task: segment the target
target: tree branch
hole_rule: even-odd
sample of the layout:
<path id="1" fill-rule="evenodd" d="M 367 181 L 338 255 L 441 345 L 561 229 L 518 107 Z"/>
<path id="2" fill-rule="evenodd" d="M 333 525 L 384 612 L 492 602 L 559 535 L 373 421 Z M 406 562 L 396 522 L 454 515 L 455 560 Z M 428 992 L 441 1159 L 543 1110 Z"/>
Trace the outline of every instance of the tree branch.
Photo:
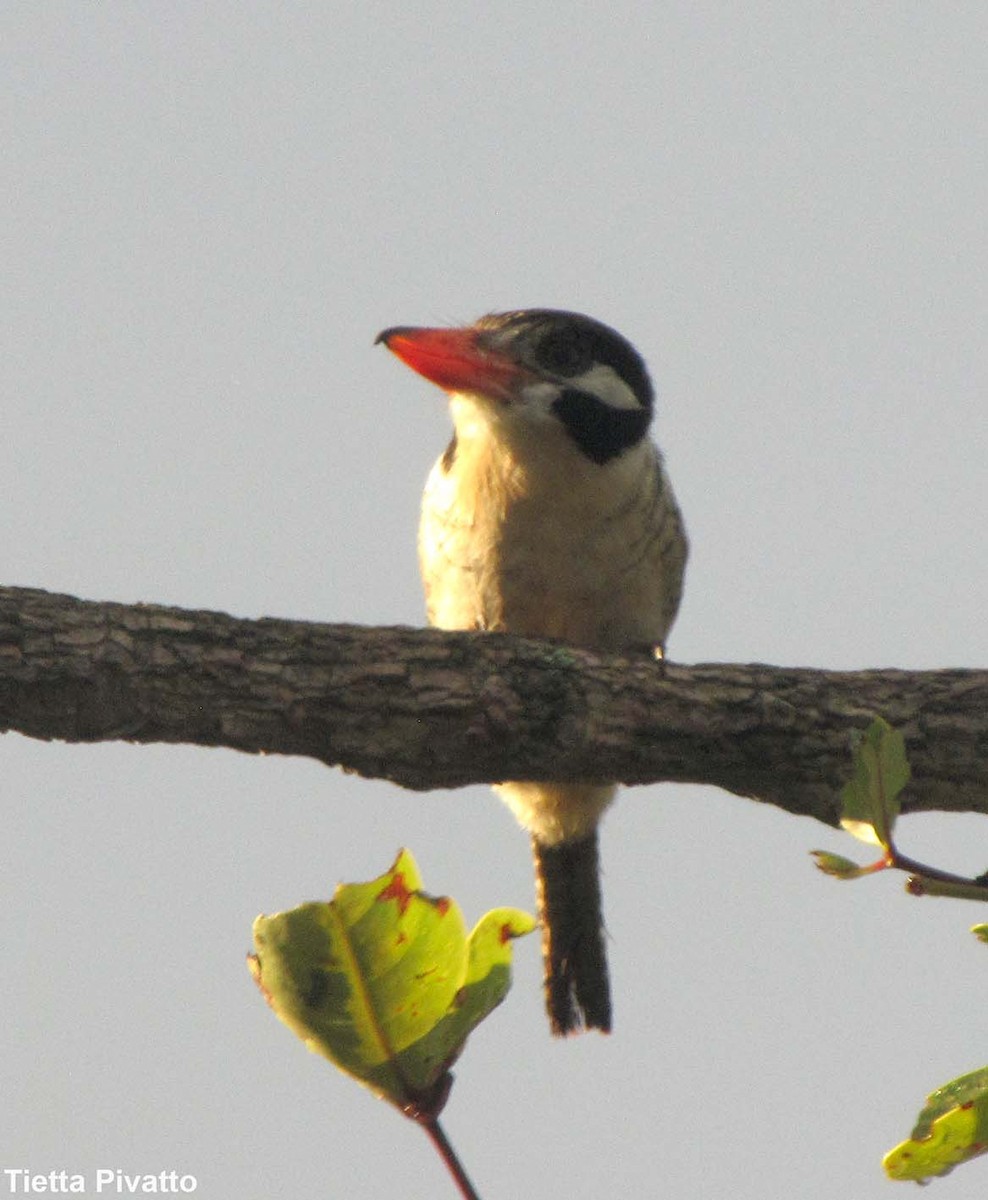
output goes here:
<path id="1" fill-rule="evenodd" d="M 837 789 L 849 773 L 849 735 L 877 712 L 903 731 L 913 768 L 903 808 L 988 811 L 988 670 L 834 672 L 760 665 L 660 665 L 648 658 L 609 658 L 551 643 L 504 636 L 235 618 L 214 612 L 90 602 L 30 589 L 0 588 L 0 728 L 43 739 L 185 743 L 311 757 L 333 766 L 416 789 L 451 787 L 506 778 L 710 784 L 833 823 L 837 814 Z"/>

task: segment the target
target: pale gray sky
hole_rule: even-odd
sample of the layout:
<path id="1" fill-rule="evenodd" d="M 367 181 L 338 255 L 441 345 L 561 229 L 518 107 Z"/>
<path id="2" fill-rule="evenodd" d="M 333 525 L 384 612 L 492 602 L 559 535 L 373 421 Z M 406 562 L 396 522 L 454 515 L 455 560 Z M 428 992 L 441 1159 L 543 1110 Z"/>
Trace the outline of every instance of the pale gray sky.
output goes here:
<path id="1" fill-rule="evenodd" d="M 339 5 L 7 3 L 0 18 L 4 126 L 2 581 L 80 595 L 321 620 L 416 623 L 422 619 L 414 543 L 420 485 L 448 434 L 442 396 L 371 343 L 383 325 L 468 320 L 487 310 L 545 305 L 583 310 L 622 329 L 648 358 L 660 397 L 657 428 L 694 543 L 685 601 L 669 650 L 679 661 L 750 660 L 831 668 L 986 665 L 986 135 L 985 4 L 648 3 Z M 437 1198 L 453 1191 L 421 1133 L 301 1047 L 262 1004 L 244 966 L 252 919 L 383 871 L 401 843 L 413 847 L 430 889 L 455 894 L 471 922 L 490 906 L 532 903 L 527 841 L 486 789 L 418 796 L 295 761 L 180 748 L 54 747 L 8 735 L 0 748 L 3 789 L 0 1168 L 193 1172 L 203 1200 L 281 1196 Z M 710 789 L 655 787 L 627 793 L 604 825 L 605 897 L 616 1004 L 615 1034 L 551 1044 L 542 1014 L 536 939 L 518 944 L 517 987 L 462 1058 L 444 1122 L 484 1196 L 885 1197 L 880 1155 L 906 1134 L 927 1090 L 988 1060 L 983 1018 L 986 953 L 965 930 L 983 915 L 971 905 L 906 899 L 900 877 L 840 885 L 815 873 L 805 852 L 818 845 L 854 854 L 850 838 Z M 905 848 L 958 871 L 988 867 L 984 821 L 935 815 L 907 822 Z M 953 1196 L 983 1194 L 986 1166 L 975 1163 L 939 1186 Z"/>

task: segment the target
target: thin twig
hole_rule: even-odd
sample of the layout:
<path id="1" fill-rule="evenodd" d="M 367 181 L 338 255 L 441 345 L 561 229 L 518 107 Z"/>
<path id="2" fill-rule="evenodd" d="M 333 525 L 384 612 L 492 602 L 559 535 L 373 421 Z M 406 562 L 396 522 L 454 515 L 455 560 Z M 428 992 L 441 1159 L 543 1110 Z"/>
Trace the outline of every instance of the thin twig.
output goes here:
<path id="1" fill-rule="evenodd" d="M 480 1200 L 479 1194 L 475 1190 L 437 1118 L 420 1120 L 422 1125 L 453 1178 L 464 1200 Z"/>
<path id="2" fill-rule="evenodd" d="M 984 902 L 988 902 L 988 883 L 984 876 L 974 879 L 963 877 L 922 863 L 905 855 L 890 845 L 886 860 L 889 867 L 909 872 L 906 888 L 910 894 L 918 896 L 933 895 Z"/>

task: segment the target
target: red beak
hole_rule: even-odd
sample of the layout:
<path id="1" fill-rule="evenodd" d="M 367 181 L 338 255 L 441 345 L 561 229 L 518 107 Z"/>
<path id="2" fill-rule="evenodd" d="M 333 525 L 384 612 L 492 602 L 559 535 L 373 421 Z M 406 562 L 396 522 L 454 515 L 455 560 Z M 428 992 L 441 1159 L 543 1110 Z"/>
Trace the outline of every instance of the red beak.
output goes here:
<path id="1" fill-rule="evenodd" d="M 375 343 L 382 342 L 405 363 L 422 376 L 449 392 L 474 392 L 494 399 L 509 400 L 518 381 L 525 373 L 515 360 L 482 346 L 477 331 L 471 327 L 458 329 L 407 327 L 395 327 L 384 330 L 377 338 Z"/>

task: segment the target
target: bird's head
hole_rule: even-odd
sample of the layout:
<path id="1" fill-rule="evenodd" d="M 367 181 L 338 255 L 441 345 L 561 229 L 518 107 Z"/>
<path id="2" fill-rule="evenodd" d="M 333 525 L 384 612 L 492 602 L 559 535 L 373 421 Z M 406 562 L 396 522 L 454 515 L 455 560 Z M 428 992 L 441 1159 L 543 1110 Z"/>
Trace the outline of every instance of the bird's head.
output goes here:
<path id="1" fill-rule="evenodd" d="M 612 328 L 584 315 L 558 310 L 533 309 L 487 315 L 468 327 L 454 328 L 395 327 L 384 330 L 377 338 L 416 372 L 479 410 L 486 423 L 529 439 L 562 429 L 586 460 L 604 465 L 644 441 L 652 416 L 653 390 L 645 365 L 634 347 Z"/>

